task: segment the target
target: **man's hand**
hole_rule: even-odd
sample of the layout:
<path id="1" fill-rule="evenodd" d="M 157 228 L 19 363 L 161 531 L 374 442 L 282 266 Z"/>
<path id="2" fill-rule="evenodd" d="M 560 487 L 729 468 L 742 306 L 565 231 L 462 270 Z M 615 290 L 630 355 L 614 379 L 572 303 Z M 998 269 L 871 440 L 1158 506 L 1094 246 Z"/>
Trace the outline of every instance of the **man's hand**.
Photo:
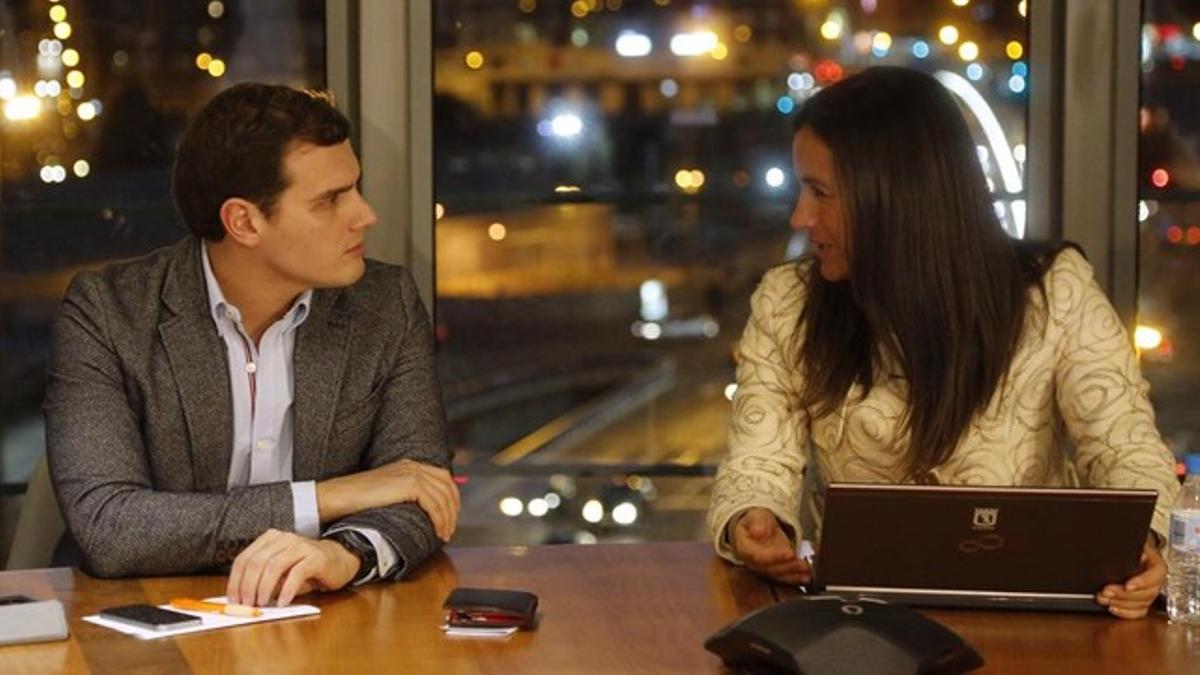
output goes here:
<path id="1" fill-rule="evenodd" d="M 1108 607 L 1110 613 L 1120 618 L 1133 619 L 1144 617 L 1166 580 L 1167 566 L 1155 542 L 1152 534 L 1146 541 L 1141 559 L 1141 571 L 1121 585 L 1115 584 L 1108 585 L 1097 594 L 1096 599 L 1099 604 Z"/>
<path id="2" fill-rule="evenodd" d="M 226 594 L 229 602 L 254 606 L 265 606 L 273 598 L 277 598 L 276 606 L 286 606 L 297 596 L 316 590 L 328 591 L 340 589 L 352 580 L 358 571 L 360 559 L 334 540 L 315 540 L 292 533 L 269 529 L 261 535 L 234 560 L 228 581 Z"/>
<path id="3" fill-rule="evenodd" d="M 460 505 L 459 491 L 447 469 L 405 459 L 362 472 L 319 482 L 316 487 L 320 523 L 325 524 L 364 510 L 383 507 L 404 502 L 416 502 L 432 520 L 436 535 L 447 543 L 455 532 Z"/>
<path id="4" fill-rule="evenodd" d="M 735 553 L 749 569 L 778 581 L 796 585 L 810 582 L 812 577 L 811 565 L 797 556 L 794 547 L 772 512 L 765 508 L 757 507 L 749 510 L 739 518 L 733 528 L 732 541 Z"/>

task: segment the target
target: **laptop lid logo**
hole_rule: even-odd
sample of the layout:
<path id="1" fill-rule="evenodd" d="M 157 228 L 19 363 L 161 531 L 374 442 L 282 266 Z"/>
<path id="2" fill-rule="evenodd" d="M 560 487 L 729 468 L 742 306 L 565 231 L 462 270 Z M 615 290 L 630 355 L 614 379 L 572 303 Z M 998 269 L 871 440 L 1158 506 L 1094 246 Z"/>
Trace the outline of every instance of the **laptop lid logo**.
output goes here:
<path id="1" fill-rule="evenodd" d="M 999 508 L 977 508 L 974 510 L 973 523 L 973 529 L 980 531 L 990 531 L 995 529 L 998 519 Z"/>

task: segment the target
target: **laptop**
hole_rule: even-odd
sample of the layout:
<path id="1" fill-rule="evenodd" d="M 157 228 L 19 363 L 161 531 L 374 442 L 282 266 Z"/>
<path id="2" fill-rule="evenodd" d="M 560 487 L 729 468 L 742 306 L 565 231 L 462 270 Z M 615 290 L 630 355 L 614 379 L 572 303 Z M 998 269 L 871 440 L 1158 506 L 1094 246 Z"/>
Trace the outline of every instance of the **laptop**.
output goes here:
<path id="1" fill-rule="evenodd" d="M 913 486 L 835 483 L 828 485 L 821 539 L 815 565 L 815 587 L 819 592 L 869 596 L 907 605 L 1087 611 L 1106 611 L 1093 597 L 1106 584 L 1123 582 L 1140 569 L 1140 559 L 1157 497 L 1154 490 Z"/>

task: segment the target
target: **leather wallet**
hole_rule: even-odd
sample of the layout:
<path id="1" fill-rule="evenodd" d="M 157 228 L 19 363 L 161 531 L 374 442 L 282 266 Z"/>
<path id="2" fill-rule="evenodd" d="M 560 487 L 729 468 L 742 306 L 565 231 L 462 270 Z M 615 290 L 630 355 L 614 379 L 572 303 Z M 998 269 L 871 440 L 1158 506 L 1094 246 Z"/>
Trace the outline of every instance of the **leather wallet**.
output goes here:
<path id="1" fill-rule="evenodd" d="M 497 589 L 469 588 L 457 588 L 452 591 L 443 604 L 446 624 L 452 627 L 505 627 L 532 628 L 536 617 L 538 602 L 537 595 L 524 591 Z"/>

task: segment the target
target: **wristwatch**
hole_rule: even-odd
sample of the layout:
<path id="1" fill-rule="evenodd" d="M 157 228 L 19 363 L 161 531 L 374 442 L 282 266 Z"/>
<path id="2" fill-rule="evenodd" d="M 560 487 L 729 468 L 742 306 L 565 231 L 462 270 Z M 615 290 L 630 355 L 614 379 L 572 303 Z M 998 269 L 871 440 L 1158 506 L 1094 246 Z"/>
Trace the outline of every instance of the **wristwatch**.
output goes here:
<path id="1" fill-rule="evenodd" d="M 340 530 L 327 537 L 336 541 L 359 559 L 360 565 L 358 570 L 351 582 L 353 584 L 359 583 L 367 578 L 377 566 L 377 554 L 375 548 L 365 536 L 353 530 Z"/>

